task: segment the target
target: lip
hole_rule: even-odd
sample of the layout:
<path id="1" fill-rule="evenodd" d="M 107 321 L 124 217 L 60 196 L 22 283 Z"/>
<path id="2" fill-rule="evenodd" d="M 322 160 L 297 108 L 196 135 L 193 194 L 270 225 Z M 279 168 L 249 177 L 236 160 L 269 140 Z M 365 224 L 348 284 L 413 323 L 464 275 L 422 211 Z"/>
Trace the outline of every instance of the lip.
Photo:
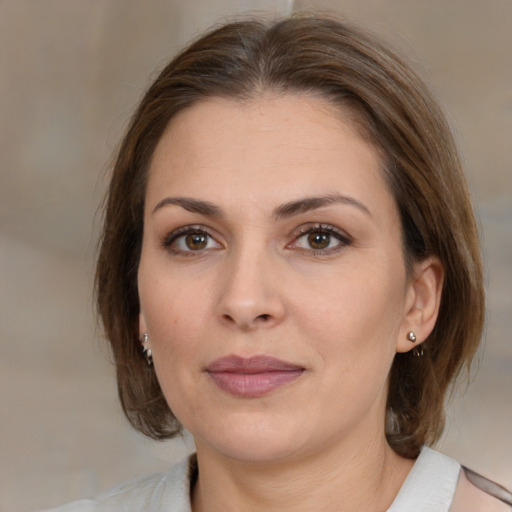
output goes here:
<path id="1" fill-rule="evenodd" d="M 248 358 L 232 355 L 214 361 L 206 367 L 206 371 L 216 385 L 225 392 L 238 397 L 261 397 L 299 378 L 305 370 L 303 367 L 268 356 L 260 355 Z"/>

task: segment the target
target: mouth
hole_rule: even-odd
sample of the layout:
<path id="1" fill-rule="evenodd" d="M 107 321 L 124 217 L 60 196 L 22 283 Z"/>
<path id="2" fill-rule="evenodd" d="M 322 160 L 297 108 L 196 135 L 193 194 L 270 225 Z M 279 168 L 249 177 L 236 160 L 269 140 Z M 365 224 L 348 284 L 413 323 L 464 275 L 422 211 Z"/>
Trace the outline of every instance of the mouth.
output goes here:
<path id="1" fill-rule="evenodd" d="M 254 398 L 263 396 L 299 378 L 306 369 L 291 363 L 267 356 L 256 356 L 248 358 L 244 358 L 237 356 L 228 356 L 217 360 L 206 367 L 206 371 L 216 385 L 225 392 L 238 397 Z"/>

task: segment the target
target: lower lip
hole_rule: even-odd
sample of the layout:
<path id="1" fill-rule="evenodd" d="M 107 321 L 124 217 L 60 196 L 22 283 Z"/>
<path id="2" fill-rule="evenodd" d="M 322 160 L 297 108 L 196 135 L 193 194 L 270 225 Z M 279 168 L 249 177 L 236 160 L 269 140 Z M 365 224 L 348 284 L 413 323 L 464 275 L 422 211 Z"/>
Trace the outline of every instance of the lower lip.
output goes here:
<path id="1" fill-rule="evenodd" d="M 267 371 L 259 373 L 214 372 L 209 372 L 210 377 L 219 388 L 235 396 L 242 397 L 261 397 L 287 384 L 292 382 L 301 376 L 304 370 L 298 368 L 297 370 L 275 371 Z"/>

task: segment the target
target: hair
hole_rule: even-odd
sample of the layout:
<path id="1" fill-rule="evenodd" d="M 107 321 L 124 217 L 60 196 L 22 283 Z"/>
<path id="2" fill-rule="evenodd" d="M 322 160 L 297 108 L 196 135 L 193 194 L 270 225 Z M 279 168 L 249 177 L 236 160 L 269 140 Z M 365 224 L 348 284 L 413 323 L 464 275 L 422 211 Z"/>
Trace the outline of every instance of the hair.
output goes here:
<path id="1" fill-rule="evenodd" d="M 96 283 L 97 308 L 111 346 L 116 367 L 119 397 L 127 418 L 136 429 L 154 439 L 167 439 L 180 433 L 181 425 L 167 404 L 154 372 L 141 353 L 138 330 L 139 301 L 137 285 L 137 275 L 142 243 L 144 198 L 149 166 L 156 146 L 168 125 L 177 113 L 208 97 L 221 97 L 239 100 L 256 98 L 264 92 L 279 94 L 305 93 L 322 98 L 352 121 L 358 130 L 376 146 L 381 154 L 382 170 L 398 207 L 401 219 L 406 266 L 431 256 L 439 257 L 445 272 L 440 310 L 435 327 L 423 344 L 424 357 L 413 357 L 411 353 L 396 354 L 390 371 L 386 429 L 387 442 L 400 456 L 415 458 L 424 444 L 432 445 L 440 438 L 444 425 L 444 398 L 451 384 L 464 366 L 469 367 L 481 337 L 484 319 L 484 300 L 481 258 L 477 229 L 470 198 L 454 140 L 444 115 L 430 90 L 404 60 L 377 38 L 352 25 L 329 18 L 302 15 L 271 22 L 259 20 L 232 22 L 212 30 L 185 49 L 166 66 L 147 91 L 132 118 L 117 155 L 106 200 L 103 231 L 97 264 Z"/>

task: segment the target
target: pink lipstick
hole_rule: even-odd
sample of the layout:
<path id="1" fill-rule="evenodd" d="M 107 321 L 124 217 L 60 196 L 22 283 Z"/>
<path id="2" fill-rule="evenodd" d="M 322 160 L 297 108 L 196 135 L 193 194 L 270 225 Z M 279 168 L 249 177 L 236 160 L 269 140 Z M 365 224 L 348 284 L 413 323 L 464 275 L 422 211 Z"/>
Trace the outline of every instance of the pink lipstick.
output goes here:
<path id="1" fill-rule="evenodd" d="M 302 375 L 304 368 L 269 356 L 257 356 L 246 358 L 232 355 L 219 359 L 207 366 L 206 371 L 219 388 L 235 396 L 242 397 L 261 397 L 280 387 L 293 381 Z"/>

